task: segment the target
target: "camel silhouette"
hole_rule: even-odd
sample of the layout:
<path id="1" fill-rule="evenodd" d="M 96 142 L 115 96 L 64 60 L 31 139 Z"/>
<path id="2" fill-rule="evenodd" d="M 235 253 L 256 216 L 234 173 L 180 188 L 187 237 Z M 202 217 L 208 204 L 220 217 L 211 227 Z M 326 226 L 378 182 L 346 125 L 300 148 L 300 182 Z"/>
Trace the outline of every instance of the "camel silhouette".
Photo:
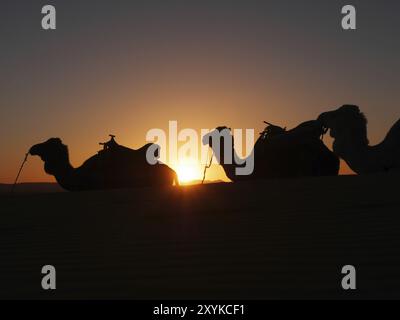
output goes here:
<path id="1" fill-rule="evenodd" d="M 344 159 L 351 169 L 358 174 L 363 174 L 380 172 L 398 170 L 400 169 L 400 120 L 397 121 L 387 134 L 384 140 L 380 144 L 370 147 L 367 135 L 367 120 L 364 114 L 360 110 L 358 106 L 352 105 L 345 105 L 333 111 L 322 113 L 318 118 L 330 132 L 331 137 L 334 138 L 333 147 L 333 151 L 339 156 Z"/>
<path id="2" fill-rule="evenodd" d="M 60 186 L 67 190 L 72 191 L 104 189 L 125 188 L 148 186 L 179 185 L 177 174 L 165 164 L 159 163 L 151 166 L 146 159 L 146 153 L 149 147 L 155 147 L 156 151 L 154 155 L 155 159 L 159 156 L 159 147 L 156 145 L 148 144 L 137 150 L 135 150 L 122 146 L 115 142 L 114 136 L 111 136 L 111 141 L 102 144 L 103 149 L 87 160 L 78 168 L 74 168 L 70 163 L 69 158 L 68 147 L 62 143 L 61 139 L 57 138 L 52 138 L 42 143 L 32 146 L 29 152 L 30 154 L 39 156 L 44 162 L 44 168 L 46 173 L 53 175 Z"/>
<path id="3" fill-rule="evenodd" d="M 262 132 L 260 137 L 256 142 L 251 155 L 249 155 L 254 157 L 254 169 L 251 175 L 237 175 L 235 170 L 239 167 L 244 166 L 244 160 L 239 158 L 234 149 L 234 143 L 233 138 L 230 133 L 230 129 L 224 126 L 218 127 L 213 131 L 203 137 L 203 144 L 208 144 L 213 150 L 220 165 L 221 164 L 228 178 L 234 182 L 239 181 L 263 178 L 281 178 L 311 176 L 333 176 L 338 174 L 340 165 L 339 158 L 326 147 L 320 137 L 324 132 L 321 123 L 317 121 L 308 121 L 291 130 L 287 131 L 283 128 L 276 126 L 270 125 Z M 233 159 L 232 163 L 225 163 L 224 142 L 226 137 L 232 139 L 230 159 Z M 215 138 L 220 139 L 218 144 L 213 144 Z"/>

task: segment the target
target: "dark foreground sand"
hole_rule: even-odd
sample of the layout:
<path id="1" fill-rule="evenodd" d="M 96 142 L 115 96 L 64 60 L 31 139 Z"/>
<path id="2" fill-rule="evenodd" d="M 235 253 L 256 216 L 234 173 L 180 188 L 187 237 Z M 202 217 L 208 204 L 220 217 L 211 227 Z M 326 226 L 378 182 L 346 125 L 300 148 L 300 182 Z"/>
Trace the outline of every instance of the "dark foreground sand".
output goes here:
<path id="1" fill-rule="evenodd" d="M 213 184 L 158 190 L 152 189 L 120 190 L 105 192 L 97 192 L 0 195 L 0 298 L 122 298 L 147 299 L 282 298 L 400 298 L 400 209 L 399 176 L 380 175 L 365 177 L 347 176 L 327 178 L 252 182 L 239 184 Z M 341 267 L 347 263 L 357 267 L 357 290 L 350 292 L 341 290 Z M 51 264 L 57 268 L 57 289 L 49 293 L 41 289 L 41 266 Z"/>

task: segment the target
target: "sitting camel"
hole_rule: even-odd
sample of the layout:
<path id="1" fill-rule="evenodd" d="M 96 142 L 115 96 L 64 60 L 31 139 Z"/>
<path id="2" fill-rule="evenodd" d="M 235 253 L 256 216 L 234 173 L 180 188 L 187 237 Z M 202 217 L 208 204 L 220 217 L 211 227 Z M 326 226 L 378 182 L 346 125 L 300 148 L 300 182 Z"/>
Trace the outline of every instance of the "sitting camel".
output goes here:
<path id="1" fill-rule="evenodd" d="M 333 151 L 339 156 L 344 159 L 351 169 L 358 174 L 363 174 L 381 172 L 400 169 L 400 120 L 395 123 L 386 136 L 383 142 L 374 146 L 370 146 L 367 135 L 367 120 L 363 113 L 361 113 L 359 107 L 354 105 L 344 105 L 336 110 L 323 113 L 318 118 L 327 129 L 330 129 L 330 136 L 334 138 L 333 147 Z"/>
<path id="2" fill-rule="evenodd" d="M 152 147 L 155 149 L 153 144 L 148 144 L 137 150 L 130 149 L 117 144 L 112 136 L 111 140 L 103 144 L 105 148 L 84 162 L 80 167 L 75 168 L 70 164 L 69 159 L 68 149 L 59 138 L 52 138 L 43 143 L 35 145 L 29 151 L 30 154 L 40 156 L 44 163 L 45 172 L 55 176 L 57 182 L 65 189 L 71 191 L 103 189 L 126 188 L 144 186 L 157 186 L 179 184 L 176 172 L 164 164 L 158 163 L 151 165 L 147 162 L 146 155 L 148 148 Z"/>
<path id="3" fill-rule="evenodd" d="M 286 129 L 271 125 L 262 132 L 260 137 L 255 144 L 252 152 L 249 157 L 254 157 L 254 169 L 252 173 L 248 175 L 238 175 L 236 169 L 244 166 L 245 161 L 239 158 L 234 149 L 234 145 L 233 138 L 230 133 L 230 129 L 226 127 L 220 127 L 203 137 L 203 144 L 208 144 L 213 150 L 218 161 L 222 166 L 228 178 L 234 182 L 239 181 L 263 178 L 277 178 L 311 176 L 333 176 L 338 174 L 340 165 L 339 158 L 326 147 L 320 138 L 324 133 L 322 125 L 317 121 L 308 121 L 291 130 L 286 131 Z M 224 141 L 226 137 L 232 140 L 230 152 L 228 159 L 232 159 L 232 163 L 225 163 Z M 216 139 L 220 139 L 217 144 L 212 142 Z"/>

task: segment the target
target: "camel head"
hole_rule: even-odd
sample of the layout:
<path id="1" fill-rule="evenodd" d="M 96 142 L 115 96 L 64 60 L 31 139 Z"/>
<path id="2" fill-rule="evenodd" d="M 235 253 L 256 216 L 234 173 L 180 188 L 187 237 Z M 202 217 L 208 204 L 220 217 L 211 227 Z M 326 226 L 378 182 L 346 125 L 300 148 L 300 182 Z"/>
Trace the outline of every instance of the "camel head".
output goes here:
<path id="1" fill-rule="evenodd" d="M 326 129 L 330 129 L 330 134 L 332 138 L 341 138 L 345 136 L 347 137 L 351 134 L 360 134 L 358 133 L 367 134 L 365 133 L 367 121 L 363 113 L 361 113 L 359 107 L 354 105 L 343 105 L 343 106 L 335 110 L 323 113 L 318 117 L 318 119 Z"/>
<path id="2" fill-rule="evenodd" d="M 233 138 L 231 134 L 231 129 L 225 126 L 221 126 L 216 128 L 216 129 L 205 135 L 204 135 L 202 139 L 203 145 L 208 145 L 212 148 L 214 155 L 219 163 L 223 165 L 227 164 L 228 165 L 232 164 L 234 160 L 233 157 Z"/>
<path id="3" fill-rule="evenodd" d="M 215 129 L 207 134 L 203 136 L 202 141 L 203 145 L 209 145 L 212 149 L 213 143 L 213 141 L 220 141 L 220 139 L 226 137 L 230 137 L 231 135 L 231 128 L 229 128 L 225 126 L 220 126 Z"/>
<path id="4" fill-rule="evenodd" d="M 51 174 L 55 174 L 58 169 L 62 166 L 69 164 L 68 147 L 62 143 L 61 139 L 57 138 L 52 138 L 42 143 L 37 144 L 31 147 L 28 153 L 33 156 L 38 155 L 45 163 L 45 169 L 46 173 Z"/>

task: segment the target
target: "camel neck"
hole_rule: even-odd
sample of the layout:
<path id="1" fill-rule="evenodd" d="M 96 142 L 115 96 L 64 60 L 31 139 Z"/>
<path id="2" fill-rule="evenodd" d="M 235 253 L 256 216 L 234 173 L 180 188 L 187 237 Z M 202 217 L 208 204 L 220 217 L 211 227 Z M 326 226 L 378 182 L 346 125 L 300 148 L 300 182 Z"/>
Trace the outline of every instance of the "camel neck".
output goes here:
<path id="1" fill-rule="evenodd" d="M 61 163 L 57 163 L 54 161 L 49 161 L 45 162 L 45 171 L 49 174 L 53 175 L 58 183 L 63 186 L 64 185 L 70 180 L 71 173 L 72 173 L 74 169 L 67 159 L 66 161 L 62 161 Z"/>
<path id="2" fill-rule="evenodd" d="M 244 166 L 244 161 L 240 161 L 239 158 L 235 151 L 234 146 L 234 141 L 233 137 L 231 137 L 232 141 L 231 145 L 231 149 L 229 150 L 230 154 L 226 157 L 225 150 L 223 143 L 220 144 L 218 152 L 217 153 L 214 149 L 214 153 L 218 162 L 220 163 L 224 170 L 228 178 L 233 181 L 242 180 L 247 176 L 243 176 L 237 175 L 236 170 L 239 166 L 240 167 Z M 238 164 L 237 160 L 239 161 L 242 164 Z M 224 161 L 229 160 L 227 163 Z"/>
<path id="3" fill-rule="evenodd" d="M 74 168 L 68 163 L 65 167 L 59 168 L 60 169 L 56 171 L 54 175 L 56 180 L 59 184 L 61 186 L 65 189 L 70 190 L 74 190 L 73 185 L 74 187 L 73 179 L 74 181 L 73 176 Z"/>
<path id="4" fill-rule="evenodd" d="M 361 174 L 379 171 L 379 163 L 377 163 L 372 149 L 365 140 L 361 139 L 356 139 L 355 137 L 349 138 L 336 139 L 333 144 L 333 151 L 343 159 L 355 173 Z"/>

